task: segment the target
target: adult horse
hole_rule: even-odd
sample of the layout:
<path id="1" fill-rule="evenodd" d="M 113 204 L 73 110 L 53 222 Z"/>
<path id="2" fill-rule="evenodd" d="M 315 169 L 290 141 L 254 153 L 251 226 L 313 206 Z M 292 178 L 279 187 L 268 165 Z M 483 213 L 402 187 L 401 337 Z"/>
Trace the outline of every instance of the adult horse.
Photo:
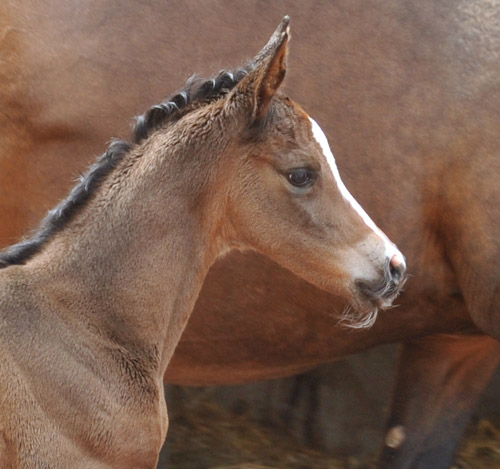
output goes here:
<path id="1" fill-rule="evenodd" d="M 270 5 L 226 2 L 171 2 L 167 5 L 122 2 L 118 5 L 54 1 L 35 11 L 22 1 L 2 4 L 0 117 L 1 161 L 0 183 L 1 233 L 4 245 L 14 241 L 63 195 L 75 173 L 87 165 L 87 154 L 100 152 L 109 136 L 127 132 L 118 116 L 135 114 L 162 97 L 165 82 L 176 83 L 195 68 L 205 75 L 220 65 L 240 59 L 242 42 L 250 44 L 286 11 L 294 17 L 295 46 L 287 88 L 316 116 L 332 141 L 348 185 L 375 220 L 402 247 L 414 276 L 399 308 L 381 314 L 371 330 L 348 332 L 336 326 L 335 312 L 342 308 L 337 299 L 296 278 L 263 257 L 250 254 L 233 254 L 213 267 L 167 374 L 173 382 L 190 384 L 227 383 L 290 374 L 385 342 L 404 341 L 393 408 L 387 428 L 391 430 L 382 458 L 383 467 L 448 467 L 457 443 L 477 399 L 499 362 L 499 344 L 476 330 L 499 337 L 494 311 L 498 309 L 498 266 L 489 259 L 498 257 L 498 149 L 499 119 L 498 52 L 499 42 L 496 1 L 380 1 L 360 2 L 274 2 Z"/>

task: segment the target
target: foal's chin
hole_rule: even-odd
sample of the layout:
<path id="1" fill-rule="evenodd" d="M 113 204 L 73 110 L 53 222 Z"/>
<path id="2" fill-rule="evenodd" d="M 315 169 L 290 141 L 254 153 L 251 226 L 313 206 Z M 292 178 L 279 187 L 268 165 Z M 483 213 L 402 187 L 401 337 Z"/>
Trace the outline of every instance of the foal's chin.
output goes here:
<path id="1" fill-rule="evenodd" d="M 374 325 L 380 310 L 385 310 L 395 306 L 393 303 L 401 291 L 399 287 L 388 294 L 388 292 L 377 294 L 373 292 L 369 292 L 362 288 L 357 288 L 352 297 L 351 301 L 344 309 L 340 317 L 339 324 L 340 326 L 353 329 L 369 329 Z"/>

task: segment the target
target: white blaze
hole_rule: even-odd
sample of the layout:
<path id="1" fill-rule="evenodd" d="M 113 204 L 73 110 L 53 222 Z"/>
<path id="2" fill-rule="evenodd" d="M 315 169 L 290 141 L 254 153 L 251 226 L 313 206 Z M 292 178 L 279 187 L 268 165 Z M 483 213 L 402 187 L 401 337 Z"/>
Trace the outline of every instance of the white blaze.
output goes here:
<path id="1" fill-rule="evenodd" d="M 376 225 L 365 211 L 349 192 L 342 180 L 333 154 L 330 148 L 327 138 L 325 134 L 315 120 L 309 117 L 312 127 L 313 136 L 321 147 L 331 170 L 336 181 L 339 190 L 343 197 L 359 215 L 367 226 L 378 236 L 383 240 L 386 248 L 386 254 L 390 260 L 395 254 L 400 263 L 405 264 L 404 257 L 398 249 L 380 229 Z"/>

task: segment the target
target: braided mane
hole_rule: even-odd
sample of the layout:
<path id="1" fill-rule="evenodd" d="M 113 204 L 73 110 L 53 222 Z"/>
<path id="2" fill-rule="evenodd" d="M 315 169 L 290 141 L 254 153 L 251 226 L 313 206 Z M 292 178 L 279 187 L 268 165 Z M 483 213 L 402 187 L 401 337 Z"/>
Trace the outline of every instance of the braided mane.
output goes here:
<path id="1" fill-rule="evenodd" d="M 52 236 L 64 228 L 67 224 L 87 203 L 106 178 L 133 147 L 144 141 L 156 130 L 170 122 L 175 122 L 194 109 L 220 99 L 239 83 L 244 76 L 253 68 L 255 63 L 251 62 L 245 67 L 238 68 L 234 71 L 222 71 L 209 80 L 193 76 L 188 80 L 183 90 L 176 93 L 161 103 L 153 106 L 143 114 L 137 117 L 133 128 L 131 142 L 120 140 L 113 141 L 105 152 L 80 180 L 78 184 L 73 188 L 68 197 L 46 215 L 37 231 L 29 238 L 7 248 L 0 253 L 0 269 L 13 265 L 23 264 L 43 249 Z"/>
<path id="2" fill-rule="evenodd" d="M 147 139 L 153 132 L 167 123 L 178 120 L 194 108 L 204 104 L 207 104 L 221 98 L 237 84 L 248 72 L 252 66 L 251 64 L 246 67 L 239 68 L 233 72 L 229 71 L 221 71 L 214 77 L 210 79 L 203 79 L 193 75 L 187 82 L 184 88 L 161 103 L 153 106 L 147 111 L 136 119 L 132 139 L 135 144 L 139 143 Z"/>

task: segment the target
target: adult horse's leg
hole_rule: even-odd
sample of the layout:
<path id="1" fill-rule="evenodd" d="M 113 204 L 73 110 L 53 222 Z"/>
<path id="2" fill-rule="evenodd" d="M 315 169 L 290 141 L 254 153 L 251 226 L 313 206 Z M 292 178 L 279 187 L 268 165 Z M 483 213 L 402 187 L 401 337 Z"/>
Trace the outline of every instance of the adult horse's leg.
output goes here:
<path id="1" fill-rule="evenodd" d="M 453 162 L 448 168 L 436 170 L 436 179 L 432 179 L 434 195 L 429 198 L 427 206 L 436 211 L 429 220 L 434 223 L 436 235 L 440 242 L 447 261 L 453 271 L 461 295 L 472 319 L 481 331 L 500 340 L 500 265 L 497 261 L 500 257 L 500 186 L 498 182 L 500 175 L 500 161 L 498 149 L 498 137 L 500 130 L 500 82 L 496 78 L 491 86 L 497 92 L 485 93 L 481 96 L 481 106 L 473 119 L 467 115 L 456 128 L 458 140 L 450 150 L 453 155 Z M 499 61 L 495 59 L 494 64 L 498 70 Z M 470 135 L 466 140 L 461 135 Z"/>
<path id="2" fill-rule="evenodd" d="M 477 401 L 500 363 L 500 343 L 489 337 L 481 334 L 468 336 L 448 335 L 433 335 L 414 340 L 405 344 L 401 354 L 391 413 L 388 421 L 384 448 L 381 457 L 379 467 L 386 469 L 404 468 L 435 469 L 446 469 L 451 466 L 456 447 L 475 407 Z"/>

